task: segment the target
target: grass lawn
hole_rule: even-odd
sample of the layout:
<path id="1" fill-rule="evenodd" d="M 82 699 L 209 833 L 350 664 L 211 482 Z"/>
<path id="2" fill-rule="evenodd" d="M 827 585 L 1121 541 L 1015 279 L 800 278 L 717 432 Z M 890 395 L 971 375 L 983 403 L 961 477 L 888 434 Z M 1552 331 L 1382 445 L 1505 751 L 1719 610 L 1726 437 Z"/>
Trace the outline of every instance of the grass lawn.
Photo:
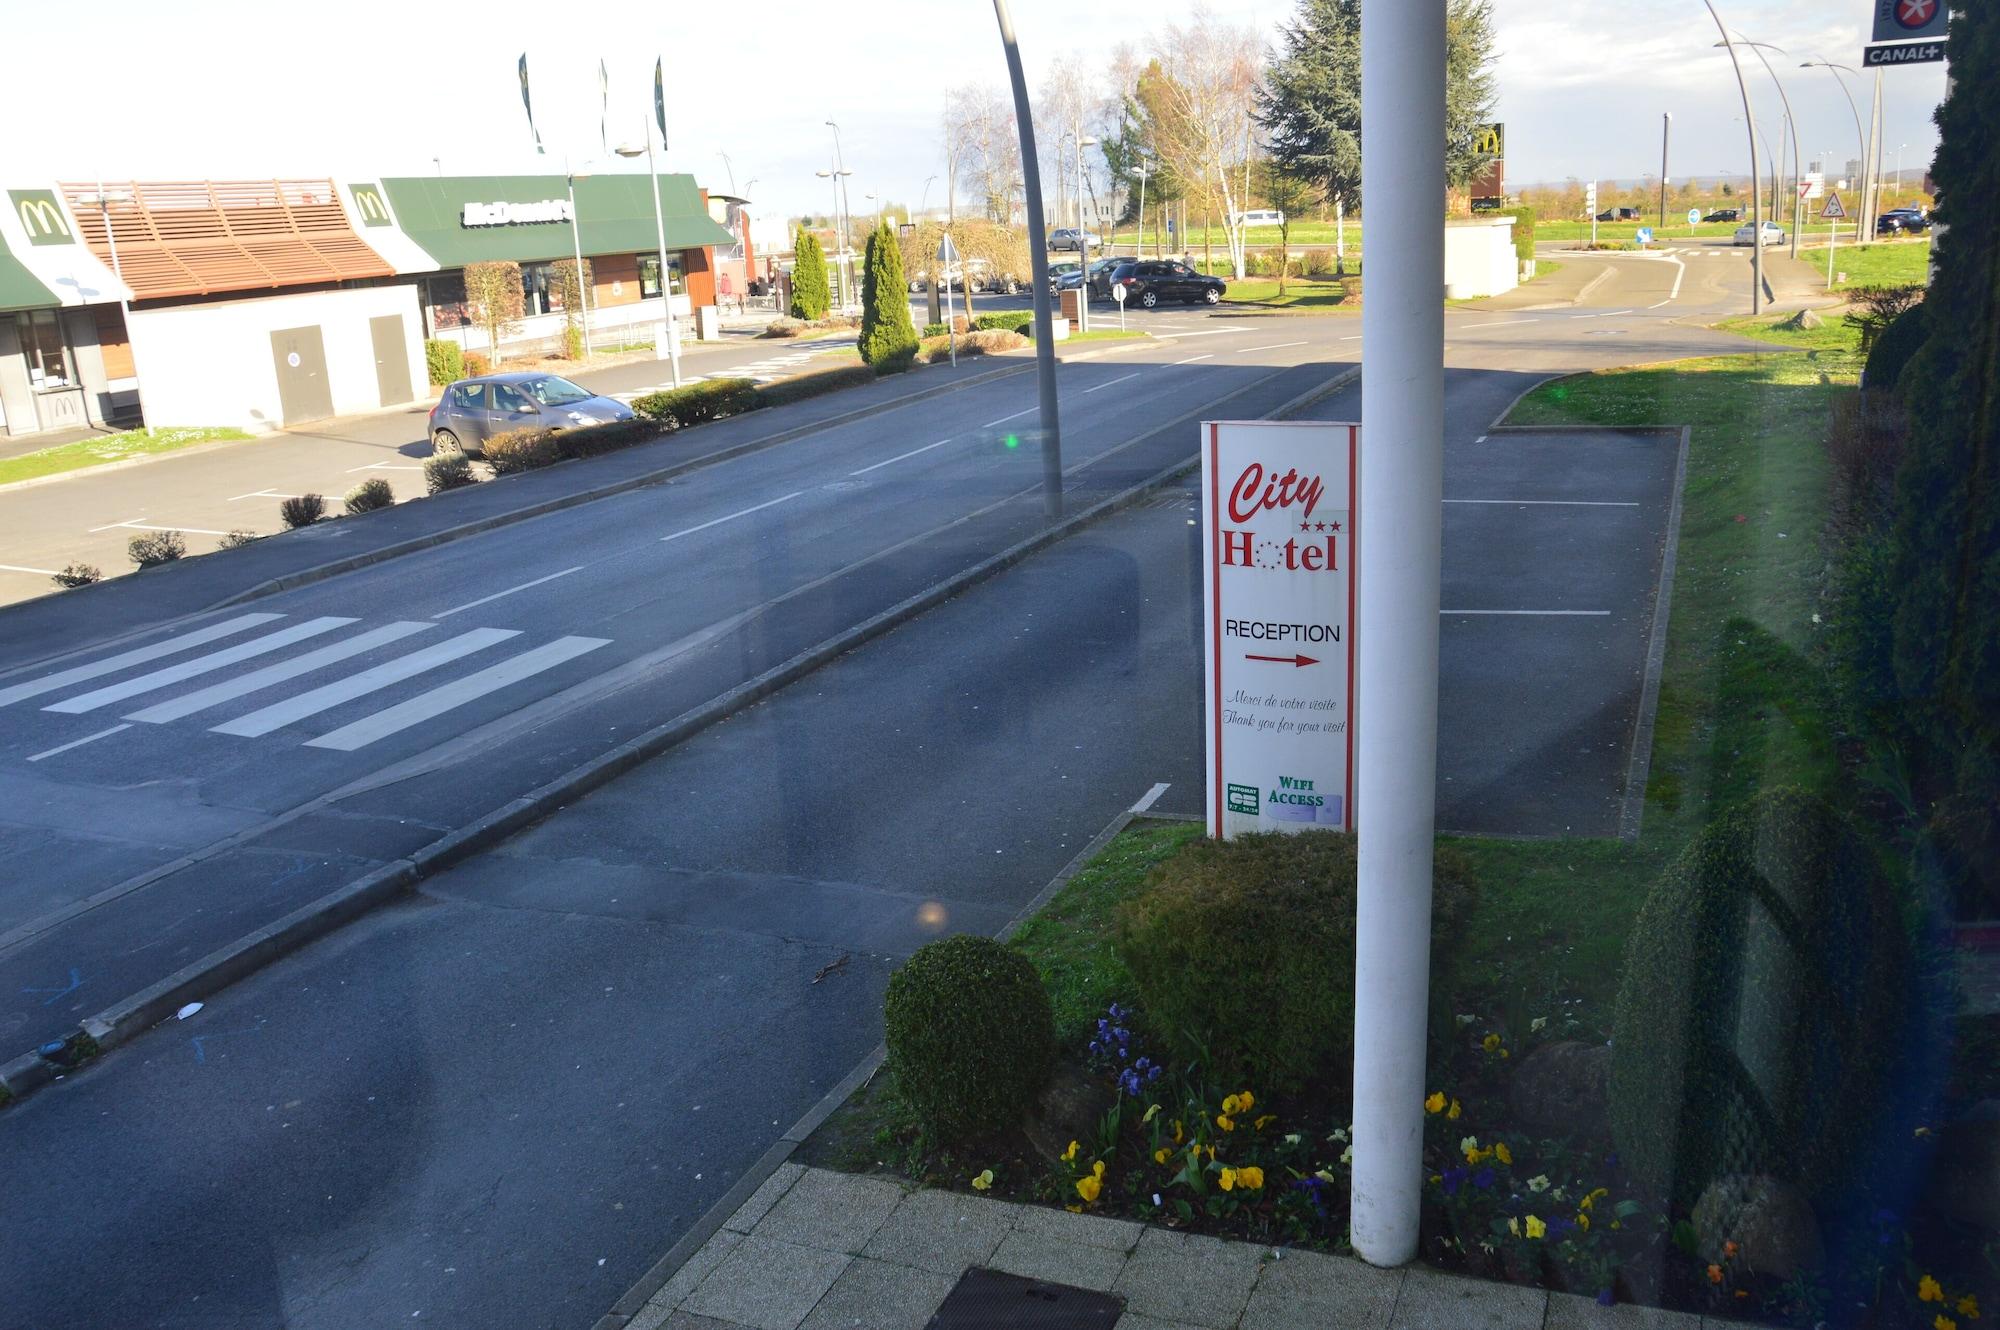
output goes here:
<path id="1" fill-rule="evenodd" d="M 1274 308 L 1291 308 L 1329 310 L 1344 303 L 1358 310 L 1358 300 L 1350 299 L 1340 280 L 1303 277 L 1287 278 L 1284 295 L 1278 294 L 1278 281 L 1274 278 L 1251 277 L 1240 281 L 1230 280 L 1225 301 L 1237 304 L 1253 304 Z"/>
<path id="2" fill-rule="evenodd" d="M 134 457 L 164 453 L 203 443 L 252 438 L 243 430 L 226 427 L 191 427 L 128 431 L 83 439 L 0 461 L 0 485 L 97 466 Z"/>
<path id="3" fill-rule="evenodd" d="M 1291 247 L 1330 247 L 1336 244 L 1338 228 L 1331 220 L 1325 222 L 1298 220 L 1291 224 L 1288 242 Z M 1198 224 L 1191 225 L 1184 239 L 1177 231 L 1170 242 L 1162 226 L 1156 239 L 1170 248 L 1200 249 L 1206 242 L 1212 242 L 1216 250 L 1227 250 L 1227 235 L 1225 230 L 1219 223 L 1206 230 Z M 1258 226 L 1249 228 L 1248 243 L 1254 246 L 1280 244 L 1280 232 L 1277 226 Z M 1350 255 L 1358 255 L 1361 241 L 1361 225 L 1351 219 L 1346 226 L 1345 239 Z M 1114 249 L 1130 250 L 1136 243 L 1136 233 L 1128 227 L 1106 241 Z M 1150 209 L 1145 239 L 1149 251 L 1154 246 L 1156 237 Z"/>
<path id="4" fill-rule="evenodd" d="M 1072 331 L 1064 342 L 1132 340 L 1151 337 L 1151 333 L 1138 329 L 1120 329 L 1114 326 L 1107 328 L 1096 328 L 1083 332 Z M 1117 317 L 1116 313 L 1106 313 L 1093 309 L 1091 317 L 1093 323 L 1108 321 L 1115 324 Z"/>
<path id="5" fill-rule="evenodd" d="M 1846 274 L 1844 281 L 1836 281 L 1832 289 L 1837 290 L 1861 286 L 1923 285 L 1927 283 L 1931 248 L 1930 239 L 1915 241 L 1879 243 L 1863 247 L 1843 245 L 1835 250 L 1834 271 Z M 1823 275 L 1826 256 L 1823 246 L 1811 260 Z M 1808 261 L 1808 256 L 1802 250 L 1801 261 Z"/>

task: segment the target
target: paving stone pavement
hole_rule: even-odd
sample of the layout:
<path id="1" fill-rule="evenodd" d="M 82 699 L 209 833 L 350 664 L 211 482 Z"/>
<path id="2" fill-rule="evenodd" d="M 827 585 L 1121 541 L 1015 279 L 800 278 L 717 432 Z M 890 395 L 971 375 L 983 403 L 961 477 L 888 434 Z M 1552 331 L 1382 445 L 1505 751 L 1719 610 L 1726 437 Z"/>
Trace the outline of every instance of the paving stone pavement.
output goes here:
<path id="1" fill-rule="evenodd" d="M 895 1181 L 782 1164 L 626 1325 L 624 1330 L 922 1330 L 966 1269 L 976 1266 L 1112 1293 L 1126 1304 L 1115 1330 L 1717 1330 L 1728 1323 L 1702 1316 L 1626 1306 L 1602 1308 L 1594 1300 L 1453 1276 L 1418 1265 L 1385 1271 L 1351 1258 L 1216 1239 L 1133 1223 L 943 1191 L 905 1188 Z"/>

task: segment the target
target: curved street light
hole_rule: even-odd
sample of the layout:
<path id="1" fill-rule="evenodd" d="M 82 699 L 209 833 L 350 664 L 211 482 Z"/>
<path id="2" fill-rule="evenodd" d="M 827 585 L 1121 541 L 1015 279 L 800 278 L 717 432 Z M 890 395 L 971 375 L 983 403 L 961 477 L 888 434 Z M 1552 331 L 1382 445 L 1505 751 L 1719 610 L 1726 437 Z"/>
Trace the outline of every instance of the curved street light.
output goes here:
<path id="1" fill-rule="evenodd" d="M 1794 169 L 1793 173 L 1794 215 L 1791 231 L 1791 255 L 1795 260 L 1798 255 L 1798 215 L 1803 201 L 1797 198 L 1797 184 L 1801 177 L 1799 150 L 1799 127 L 1782 84 L 1764 51 L 1771 50 L 1784 54 L 1783 49 L 1771 44 L 1744 39 L 1739 33 L 1733 37 L 1733 45 L 1747 46 L 1755 52 L 1774 82 L 1785 110 L 1785 118 L 1791 129 Z M 1716 45 L 1731 44 L 1732 38 L 1725 32 L 1725 41 Z M 1757 248 L 1761 249 L 1761 231 L 1759 231 Z M 1781 164 L 1774 162 L 1774 166 L 1781 170 Z"/>
<path id="2" fill-rule="evenodd" d="M 1737 80 L 1745 118 L 1749 129 L 1748 137 L 1751 165 L 1753 245 L 1752 250 L 1753 283 L 1751 312 L 1753 316 L 1760 312 L 1763 286 L 1762 241 L 1762 193 L 1758 183 L 1759 169 L 1754 113 L 1734 43 L 1715 8 L 1713 0 L 1702 0 L 1723 37 L 1722 46 L 1727 50 Z"/>

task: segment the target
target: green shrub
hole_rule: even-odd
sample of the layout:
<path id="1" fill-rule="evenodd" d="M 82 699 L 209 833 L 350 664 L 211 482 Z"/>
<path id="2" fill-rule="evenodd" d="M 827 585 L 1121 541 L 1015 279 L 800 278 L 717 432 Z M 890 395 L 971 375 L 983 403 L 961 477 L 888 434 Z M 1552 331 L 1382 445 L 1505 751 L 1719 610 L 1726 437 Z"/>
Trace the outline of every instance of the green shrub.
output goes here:
<path id="1" fill-rule="evenodd" d="M 281 500 L 280 511 L 281 520 L 287 529 L 296 529 L 312 525 L 324 517 L 325 503 L 323 496 L 313 493 Z"/>
<path id="2" fill-rule="evenodd" d="M 949 335 L 950 328 L 943 322 L 926 323 L 921 333 L 921 338 L 926 339 L 937 336 Z"/>
<path id="3" fill-rule="evenodd" d="M 444 385 L 466 378 L 464 353 L 458 343 L 443 339 L 426 339 L 425 350 L 429 381 L 434 385 Z"/>
<path id="4" fill-rule="evenodd" d="M 1535 259 L 1535 235 L 1537 216 L 1536 209 L 1528 206 L 1518 206 L 1505 209 L 1505 213 L 1514 217 L 1513 240 L 1517 258 L 1521 263 Z"/>
<path id="5" fill-rule="evenodd" d="M 179 560 L 187 552 L 182 532 L 170 530 L 157 533 L 135 536 L 128 544 L 128 555 L 140 570 Z"/>
<path id="6" fill-rule="evenodd" d="M 745 377 L 706 380 L 643 396 L 631 404 L 639 416 L 665 424 L 670 429 L 677 429 L 749 411 L 760 405 L 755 382 Z"/>
<path id="7" fill-rule="evenodd" d="M 463 353 L 464 376 L 470 378 L 482 377 L 489 372 L 489 361 L 486 356 L 475 352 L 467 351 Z"/>
<path id="8" fill-rule="evenodd" d="M 1323 247 L 1306 249 L 1302 261 L 1302 267 L 1305 274 L 1312 277 L 1321 277 L 1333 275 L 1338 265 L 1335 250 Z"/>
<path id="9" fill-rule="evenodd" d="M 497 476 L 515 474 L 545 467 L 564 459 L 562 449 L 554 431 L 544 428 L 530 428 L 499 434 L 486 441 L 483 455 Z"/>
<path id="10" fill-rule="evenodd" d="M 918 343 L 910 315 L 907 287 L 897 238 L 885 222 L 870 233 L 865 249 L 861 328 L 858 338 L 858 350 L 864 363 L 890 372 L 907 367 Z"/>
<path id="11" fill-rule="evenodd" d="M 347 515 L 357 515 L 392 506 L 396 503 L 394 492 L 388 480 L 379 477 L 366 480 L 348 493 L 343 501 Z"/>
<path id="12" fill-rule="evenodd" d="M 777 406 L 808 399 L 829 392 L 873 382 L 877 376 L 875 370 L 866 365 L 847 365 L 797 376 L 759 386 L 756 390 L 757 403 L 762 406 Z"/>
<path id="13" fill-rule="evenodd" d="M 999 330 L 1028 335 L 1034 319 L 1033 310 L 995 312 L 981 315 L 971 322 L 971 331 Z"/>
<path id="14" fill-rule="evenodd" d="M 578 361 L 584 359 L 584 346 L 582 328 L 574 323 L 564 325 L 562 336 L 562 357 L 572 361 Z"/>
<path id="15" fill-rule="evenodd" d="M 1020 1121 L 1047 1079 L 1055 1057 L 1052 1006 L 1030 961 L 989 937 L 956 935 L 924 945 L 889 980 L 883 1010 L 889 1062 L 901 1091 L 931 1141 L 953 1142 L 1011 1127 Z"/>
<path id="16" fill-rule="evenodd" d="M 787 339 L 799 337 L 808 329 L 809 325 L 801 320 L 789 317 L 779 317 L 766 326 L 758 335 L 762 338 Z"/>
<path id="17" fill-rule="evenodd" d="M 241 548 L 262 539 L 262 534 L 243 529 L 233 529 L 220 539 L 219 548 L 227 550 Z"/>
<path id="18" fill-rule="evenodd" d="M 1865 362 L 1864 385 L 1872 389 L 1894 390 L 1905 367 L 1928 337 L 1924 306 L 1919 303 L 1894 316 L 1874 337 Z"/>
<path id="19" fill-rule="evenodd" d="M 800 227 L 795 236 L 795 262 L 792 277 L 792 296 L 789 312 L 793 318 L 806 321 L 824 318 L 831 303 L 823 248 L 811 233 Z"/>
<path id="20" fill-rule="evenodd" d="M 100 569 L 93 565 L 72 562 L 52 576 L 52 580 L 60 586 L 71 589 L 101 581 L 102 574 Z"/>
<path id="21" fill-rule="evenodd" d="M 1713 1179 L 1735 1173 L 1777 1175 L 1823 1200 L 1875 1152 L 1871 1140 L 1909 1007 L 1912 962 L 1893 890 L 1845 818 L 1818 798 L 1797 789 L 1775 789 L 1729 810 L 1693 840 L 1653 886 L 1628 937 L 1615 1016 L 1610 1082 L 1612 1130 L 1625 1166 L 1641 1184 L 1680 1204 L 1690 1204 Z"/>
<path id="22" fill-rule="evenodd" d="M 424 463 L 423 471 L 427 492 L 432 495 L 477 483 L 477 476 L 467 458 L 461 452 L 433 456 Z"/>
<path id="23" fill-rule="evenodd" d="M 659 438 L 665 432 L 658 421 L 641 417 L 630 420 L 618 421 L 560 431 L 555 439 L 565 458 L 578 459 L 600 456 Z"/>
<path id="24" fill-rule="evenodd" d="M 1224 842 L 1197 839 L 1153 870 L 1144 889 L 1121 908 L 1116 950 L 1135 980 L 1146 1017 L 1182 1058 L 1202 1061 L 1210 1077 L 1284 1094 L 1314 1083 L 1342 1088 L 1351 1074 L 1357 855 L 1354 835 L 1317 829 L 1292 834 L 1259 834 Z M 1440 849 L 1435 868 L 1435 937 L 1449 937 L 1467 907 L 1469 875 L 1462 858 Z"/>

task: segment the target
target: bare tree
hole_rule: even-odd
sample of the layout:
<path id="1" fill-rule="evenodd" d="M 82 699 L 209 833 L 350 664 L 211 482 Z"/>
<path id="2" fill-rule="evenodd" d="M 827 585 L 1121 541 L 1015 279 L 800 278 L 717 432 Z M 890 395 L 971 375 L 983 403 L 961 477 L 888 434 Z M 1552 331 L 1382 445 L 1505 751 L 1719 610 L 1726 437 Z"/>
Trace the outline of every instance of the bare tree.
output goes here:
<path id="1" fill-rule="evenodd" d="M 948 94 L 945 122 L 948 158 L 952 159 L 957 178 L 979 199 L 989 220 L 1005 223 L 1011 219 L 1012 201 L 1021 179 L 1019 143 L 1011 110 L 996 88 L 977 84 L 961 86 Z"/>
<path id="2" fill-rule="evenodd" d="M 1097 77 L 1083 60 L 1073 56 L 1057 60 L 1042 85 L 1035 110 L 1038 130 L 1054 129 L 1053 144 L 1038 133 L 1044 152 L 1054 150 L 1054 179 L 1061 182 L 1057 197 L 1068 198 L 1075 189 L 1077 156 L 1080 140 L 1090 135 L 1102 98 Z M 1094 206 L 1096 194 L 1096 172 L 1091 164 L 1093 153 L 1083 152 L 1082 176 Z M 1078 201 L 1074 224 L 1087 229 L 1082 200 Z"/>
<path id="3" fill-rule="evenodd" d="M 1155 44 L 1156 77 L 1149 107 L 1149 137 L 1156 152 L 1207 203 L 1221 210 L 1234 271 L 1239 280 L 1245 273 L 1244 229 L 1240 216 L 1241 168 L 1252 152 L 1261 51 L 1254 30 L 1219 23 L 1199 8 L 1190 24 L 1164 26 Z"/>

